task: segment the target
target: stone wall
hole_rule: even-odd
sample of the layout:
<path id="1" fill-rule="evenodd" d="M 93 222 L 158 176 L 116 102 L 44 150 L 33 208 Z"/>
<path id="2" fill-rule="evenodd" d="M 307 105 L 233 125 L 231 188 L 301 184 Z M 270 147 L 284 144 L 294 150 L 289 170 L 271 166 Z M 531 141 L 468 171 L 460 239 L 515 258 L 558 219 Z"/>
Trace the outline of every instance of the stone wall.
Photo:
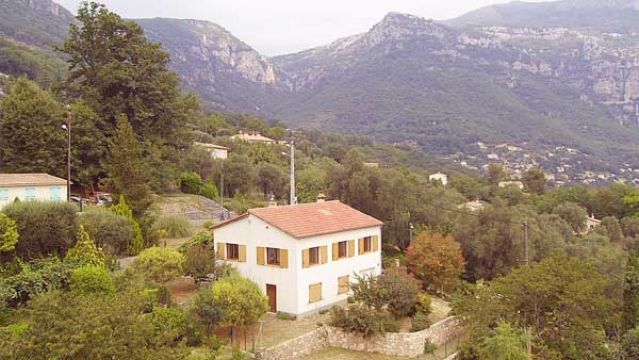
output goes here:
<path id="1" fill-rule="evenodd" d="M 417 332 L 411 333 L 389 333 L 368 338 L 365 338 L 358 334 L 344 332 L 340 329 L 336 328 L 328 328 L 328 344 L 332 347 L 336 347 L 358 351 L 374 352 L 392 356 L 415 357 L 424 354 L 424 345 L 427 339 L 436 345 L 444 344 L 459 334 L 461 322 L 457 317 L 448 317 L 431 326 L 427 329 Z"/>
<path id="2" fill-rule="evenodd" d="M 327 328 L 321 327 L 317 329 L 293 339 L 269 348 L 257 354 L 257 359 L 270 360 L 291 360 L 298 359 L 304 356 L 309 355 L 315 351 L 328 347 L 327 336 Z"/>
<path id="3" fill-rule="evenodd" d="M 260 352 L 256 358 L 266 360 L 293 360 L 330 346 L 349 350 L 379 353 L 391 356 L 416 357 L 424 353 L 424 345 L 427 339 L 436 345 L 442 345 L 453 339 L 461 333 L 461 321 L 455 317 L 449 317 L 434 324 L 427 329 L 412 333 L 391 333 L 365 338 L 358 334 L 346 332 L 338 328 L 326 326 L 317 329 L 298 337 Z"/>

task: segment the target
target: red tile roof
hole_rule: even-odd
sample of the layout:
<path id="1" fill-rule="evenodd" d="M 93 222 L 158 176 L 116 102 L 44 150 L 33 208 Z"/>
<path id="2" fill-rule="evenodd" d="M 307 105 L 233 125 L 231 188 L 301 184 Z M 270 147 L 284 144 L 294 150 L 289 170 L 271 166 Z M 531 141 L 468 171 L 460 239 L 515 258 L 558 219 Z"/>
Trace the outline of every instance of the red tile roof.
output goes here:
<path id="1" fill-rule="evenodd" d="M 252 214 L 273 226 L 296 238 L 302 238 L 345 231 L 378 226 L 382 226 L 383 222 L 352 208 L 338 201 L 328 201 L 324 202 L 276 207 L 261 208 L 249 210 L 248 214 Z M 221 227 L 246 216 L 246 214 L 238 218 L 219 224 L 215 228 Z"/>

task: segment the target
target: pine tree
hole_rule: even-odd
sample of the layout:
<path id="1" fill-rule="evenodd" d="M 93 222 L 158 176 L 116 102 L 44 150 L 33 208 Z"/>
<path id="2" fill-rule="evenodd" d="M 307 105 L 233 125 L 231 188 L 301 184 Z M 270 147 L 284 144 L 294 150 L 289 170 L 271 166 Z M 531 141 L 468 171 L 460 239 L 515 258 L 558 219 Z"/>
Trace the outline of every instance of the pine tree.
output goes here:
<path id="1" fill-rule="evenodd" d="M 3 160 L 2 167 L 8 171 L 15 172 L 44 172 L 63 177 L 66 172 L 66 133 L 60 128 L 64 121 L 62 108 L 49 93 L 40 89 L 37 84 L 25 78 L 20 78 L 13 84 L 9 93 L 2 101 L 0 105 L 2 110 L 0 120 L 0 156 Z"/>
<path id="2" fill-rule="evenodd" d="M 151 195 L 149 183 L 149 174 L 150 170 L 143 156 L 143 149 L 136 137 L 125 115 L 121 115 L 118 119 L 118 123 L 115 134 L 110 144 L 110 155 L 107 161 L 106 168 L 108 172 L 108 177 L 107 184 L 111 191 L 117 195 L 123 195 L 126 200 L 127 204 L 130 204 L 134 217 L 138 218 L 143 215 L 148 207 L 151 203 Z"/>

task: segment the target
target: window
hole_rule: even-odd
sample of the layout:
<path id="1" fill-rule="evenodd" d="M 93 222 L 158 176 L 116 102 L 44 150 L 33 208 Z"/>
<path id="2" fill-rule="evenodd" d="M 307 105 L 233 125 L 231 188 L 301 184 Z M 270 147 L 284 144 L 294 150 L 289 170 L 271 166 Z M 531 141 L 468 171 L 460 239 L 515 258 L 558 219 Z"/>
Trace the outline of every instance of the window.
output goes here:
<path id="1" fill-rule="evenodd" d="M 320 251 L 319 247 L 309 248 L 309 264 L 311 265 L 315 265 L 320 264 Z"/>
<path id="2" fill-rule="evenodd" d="M 239 245 L 235 244 L 226 244 L 226 258 L 229 260 L 239 260 Z"/>
<path id="3" fill-rule="evenodd" d="M 61 194 L 61 188 L 59 187 L 51 187 L 50 190 L 50 200 L 55 201 L 59 201 L 62 199 Z"/>
<path id="4" fill-rule="evenodd" d="M 347 241 L 343 241 L 338 243 L 338 258 L 344 258 L 348 256 L 347 249 Z"/>
<path id="5" fill-rule="evenodd" d="M 338 278 L 338 295 L 348 293 L 350 289 L 350 284 L 349 275 L 347 275 Z"/>
<path id="6" fill-rule="evenodd" d="M 7 201 L 9 200 L 8 189 L 0 189 L 0 201 Z"/>
<path id="7" fill-rule="evenodd" d="M 267 264 L 270 265 L 275 265 L 279 266 L 280 264 L 280 249 L 274 248 L 267 248 L 266 250 L 267 260 Z"/>
<path id="8" fill-rule="evenodd" d="M 317 283 L 309 286 L 309 303 L 312 303 L 317 302 L 322 300 L 322 283 Z"/>
<path id="9" fill-rule="evenodd" d="M 36 198 L 36 194 L 35 196 L 36 189 L 31 187 L 32 188 L 26 188 L 25 191 L 25 199 L 28 200 L 35 200 Z"/>
<path id="10" fill-rule="evenodd" d="M 372 237 L 365 237 L 363 242 L 364 248 L 364 252 L 369 252 L 373 251 L 372 241 Z"/>

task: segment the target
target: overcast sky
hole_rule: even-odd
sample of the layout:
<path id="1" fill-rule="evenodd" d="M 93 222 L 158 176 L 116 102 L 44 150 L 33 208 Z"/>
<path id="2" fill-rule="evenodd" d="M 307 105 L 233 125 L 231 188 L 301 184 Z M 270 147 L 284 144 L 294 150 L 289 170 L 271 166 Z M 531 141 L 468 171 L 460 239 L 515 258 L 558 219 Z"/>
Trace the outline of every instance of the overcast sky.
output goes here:
<path id="1" fill-rule="evenodd" d="M 242 40 L 266 55 L 275 55 L 299 51 L 309 48 L 326 44 L 338 38 L 363 32 L 382 19 L 385 14 L 392 11 L 401 12 L 439 20 L 452 18 L 485 5 L 507 2 L 507 0 L 102 0 L 110 9 L 127 18 L 148 18 L 157 17 L 188 18 L 212 21 L 224 27 Z M 74 13 L 81 0 L 54 0 Z"/>

